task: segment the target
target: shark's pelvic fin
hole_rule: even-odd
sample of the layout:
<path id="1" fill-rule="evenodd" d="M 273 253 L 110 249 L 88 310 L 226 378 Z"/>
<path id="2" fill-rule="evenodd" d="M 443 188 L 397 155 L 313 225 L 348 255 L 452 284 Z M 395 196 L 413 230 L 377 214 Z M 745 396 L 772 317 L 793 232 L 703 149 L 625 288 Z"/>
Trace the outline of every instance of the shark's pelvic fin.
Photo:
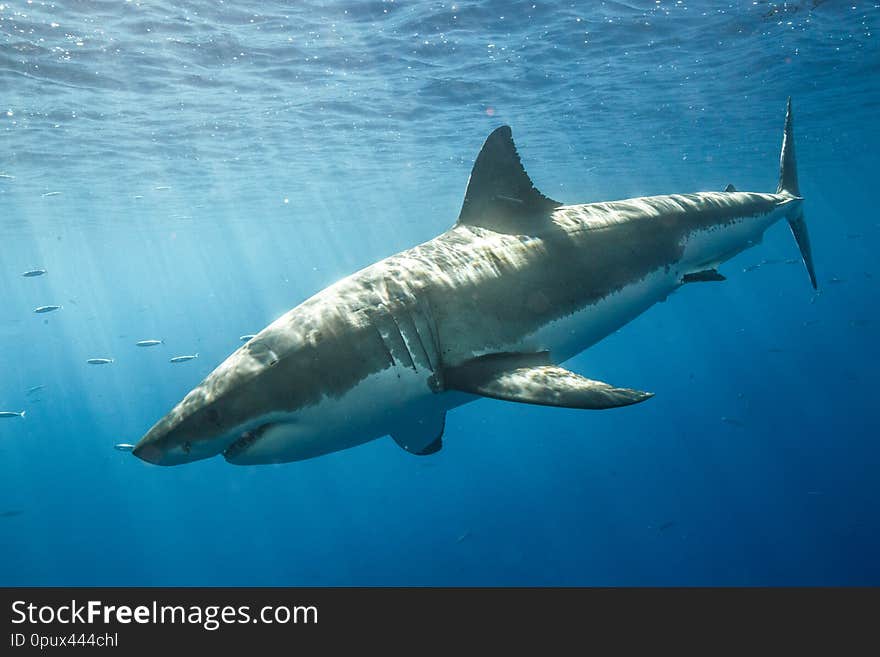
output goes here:
<path id="1" fill-rule="evenodd" d="M 726 192 L 736 192 L 737 190 L 733 184 L 728 184 L 724 190 Z"/>
<path id="2" fill-rule="evenodd" d="M 391 436 L 397 444 L 405 450 L 416 455 L 428 455 L 436 453 L 442 449 L 442 436 L 444 432 L 446 415 L 444 411 L 436 414 L 427 415 L 412 423 L 396 430 Z"/>
<path id="3" fill-rule="evenodd" d="M 708 269 L 700 271 L 686 274 L 682 277 L 682 284 L 697 282 L 726 281 L 726 277 L 720 273 L 715 269 Z"/>
<path id="4" fill-rule="evenodd" d="M 492 132 L 486 140 L 473 166 L 457 225 L 477 226 L 508 234 L 528 234 L 541 226 L 552 210 L 562 204 L 545 196 L 534 187 L 522 164 L 513 141 L 510 126 L 501 126 Z"/>
<path id="5" fill-rule="evenodd" d="M 459 366 L 447 368 L 444 372 L 444 380 L 447 388 L 503 400 L 542 405 L 584 409 L 605 409 L 629 405 L 649 399 L 654 394 L 635 390 L 615 387 L 603 382 L 588 379 L 551 363 L 548 352 L 532 353 L 499 353 L 482 356 L 466 362 Z"/>

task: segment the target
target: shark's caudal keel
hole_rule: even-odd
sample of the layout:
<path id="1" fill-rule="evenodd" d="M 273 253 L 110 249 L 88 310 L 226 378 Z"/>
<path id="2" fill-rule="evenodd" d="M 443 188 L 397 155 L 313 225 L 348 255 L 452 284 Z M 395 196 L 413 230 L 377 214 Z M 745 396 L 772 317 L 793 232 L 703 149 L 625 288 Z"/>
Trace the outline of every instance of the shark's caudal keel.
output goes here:
<path id="1" fill-rule="evenodd" d="M 814 287 L 815 275 L 795 167 L 790 101 L 785 122 L 779 184 L 775 193 L 738 192 L 730 184 L 725 191 L 649 197 L 582 205 L 563 205 L 537 192 L 522 166 L 507 126 L 497 129 L 487 139 L 474 164 L 459 219 L 451 229 L 432 240 L 377 263 L 325 289 L 275 321 L 229 357 L 142 438 L 132 453 L 154 464 L 175 465 L 222 454 L 229 463 L 248 465 L 297 461 L 344 449 L 387 435 L 407 451 L 425 456 L 441 450 L 447 410 L 482 397 L 580 409 L 614 408 L 641 402 L 652 394 L 588 379 L 558 365 L 621 327 L 685 284 L 725 280 L 717 269 L 725 261 L 760 242 L 767 228 L 781 219 L 788 220 Z"/>

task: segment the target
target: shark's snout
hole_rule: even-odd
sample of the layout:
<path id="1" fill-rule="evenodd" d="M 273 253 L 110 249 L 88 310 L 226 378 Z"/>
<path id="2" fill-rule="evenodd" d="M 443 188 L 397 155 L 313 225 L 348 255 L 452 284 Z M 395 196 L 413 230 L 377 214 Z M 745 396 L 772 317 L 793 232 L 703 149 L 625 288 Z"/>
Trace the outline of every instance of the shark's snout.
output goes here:
<path id="1" fill-rule="evenodd" d="M 141 440 L 132 451 L 132 454 L 145 461 L 157 465 L 161 465 L 162 459 L 162 451 L 157 445 L 145 442 Z"/>
<path id="2" fill-rule="evenodd" d="M 159 439 L 151 438 L 148 433 L 135 447 L 131 452 L 137 457 L 151 464 L 164 466 L 177 465 L 183 464 L 212 457 L 222 453 L 229 441 L 213 440 L 201 440 L 197 442 L 181 439 L 177 439 L 172 435 Z"/>
<path id="3" fill-rule="evenodd" d="M 136 444 L 132 452 L 137 457 L 151 464 L 165 466 L 182 464 L 216 456 L 224 451 L 231 439 L 214 433 L 195 433 L 191 427 L 179 422 L 178 417 L 173 413 L 161 420 Z"/>
<path id="4" fill-rule="evenodd" d="M 200 450 L 195 453 L 190 442 L 174 440 L 173 435 L 159 437 L 149 434 L 138 442 L 132 452 L 135 456 L 151 464 L 165 466 L 182 464 L 208 457 L 214 454 L 202 454 Z"/>

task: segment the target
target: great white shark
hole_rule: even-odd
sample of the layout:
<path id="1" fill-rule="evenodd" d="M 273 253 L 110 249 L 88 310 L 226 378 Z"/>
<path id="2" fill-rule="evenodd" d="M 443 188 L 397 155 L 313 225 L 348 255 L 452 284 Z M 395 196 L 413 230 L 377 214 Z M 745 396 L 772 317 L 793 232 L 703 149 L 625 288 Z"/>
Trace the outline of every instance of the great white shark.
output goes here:
<path id="1" fill-rule="evenodd" d="M 425 456 L 441 449 L 447 411 L 481 397 L 580 409 L 608 409 L 645 401 L 653 394 L 585 378 L 560 366 L 683 286 L 696 282 L 725 280 L 716 267 L 759 242 L 767 228 L 784 218 L 790 225 L 814 289 L 816 280 L 797 178 L 789 98 L 785 123 L 776 193 L 740 192 L 729 185 L 724 191 L 644 197 L 568 206 L 538 192 L 523 168 L 508 126 L 499 127 L 488 136 L 473 166 L 460 214 L 454 226 L 434 239 L 380 261 L 324 289 L 267 326 L 225 360 L 136 443 L 134 455 L 158 465 L 177 465 L 222 454 L 230 464 L 249 465 L 297 461 L 345 449 L 388 435 L 409 452 Z"/>

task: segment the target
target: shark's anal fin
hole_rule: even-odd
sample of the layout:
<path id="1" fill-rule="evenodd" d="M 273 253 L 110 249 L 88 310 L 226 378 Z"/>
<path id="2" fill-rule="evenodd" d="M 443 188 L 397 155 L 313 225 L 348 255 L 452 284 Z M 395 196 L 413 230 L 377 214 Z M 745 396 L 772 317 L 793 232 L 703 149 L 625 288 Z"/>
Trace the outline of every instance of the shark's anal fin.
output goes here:
<path id="1" fill-rule="evenodd" d="M 737 190 L 733 184 L 728 184 L 724 190 L 724 192 L 728 192 L 728 193 L 732 192 L 736 192 Z"/>
<path id="2" fill-rule="evenodd" d="M 629 405 L 649 399 L 654 394 L 631 389 L 618 388 L 602 382 L 588 379 L 551 363 L 548 352 L 532 353 L 495 353 L 475 358 L 455 367 L 445 368 L 444 377 L 446 388 L 503 400 L 542 405 L 584 409 L 605 409 Z"/>
<path id="3" fill-rule="evenodd" d="M 725 281 L 726 277 L 720 273 L 715 269 L 709 269 L 685 274 L 682 278 L 682 284 L 697 282 L 702 282 Z"/>
<path id="4" fill-rule="evenodd" d="M 396 429 L 391 435 L 394 441 L 403 449 L 413 454 L 422 456 L 436 453 L 442 449 L 442 437 L 445 427 L 446 412 L 442 412 L 434 414 L 427 415 L 405 426 Z"/>
<path id="5" fill-rule="evenodd" d="M 523 167 L 512 138 L 511 129 L 507 126 L 501 126 L 492 132 L 486 140 L 473 166 L 457 225 L 477 226 L 508 234 L 526 234 L 543 226 L 553 209 L 562 204 L 547 197 L 537 190 Z"/>

